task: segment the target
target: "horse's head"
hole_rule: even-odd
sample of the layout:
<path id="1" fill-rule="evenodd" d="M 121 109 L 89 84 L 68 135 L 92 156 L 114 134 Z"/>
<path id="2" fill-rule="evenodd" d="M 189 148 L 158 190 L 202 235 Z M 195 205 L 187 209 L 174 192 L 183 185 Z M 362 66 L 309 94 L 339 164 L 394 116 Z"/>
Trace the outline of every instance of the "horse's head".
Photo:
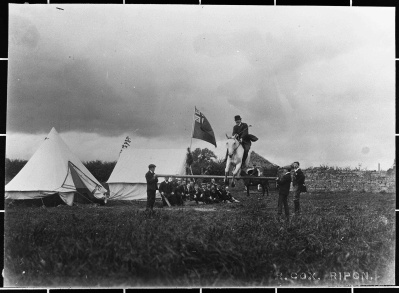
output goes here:
<path id="1" fill-rule="evenodd" d="M 240 143 L 239 142 L 236 138 L 235 136 L 231 137 L 227 136 L 227 133 L 226 135 L 227 139 L 226 146 L 228 151 L 228 155 L 231 159 L 232 157 L 239 146 Z"/>

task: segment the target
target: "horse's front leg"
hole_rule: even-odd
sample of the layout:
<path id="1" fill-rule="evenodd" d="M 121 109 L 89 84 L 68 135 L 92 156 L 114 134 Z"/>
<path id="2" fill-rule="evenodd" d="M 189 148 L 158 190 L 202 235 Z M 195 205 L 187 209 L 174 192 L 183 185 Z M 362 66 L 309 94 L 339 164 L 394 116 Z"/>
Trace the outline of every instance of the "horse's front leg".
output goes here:
<path id="1" fill-rule="evenodd" d="M 229 184 L 227 177 L 229 172 L 230 166 L 231 163 L 230 158 L 228 158 L 226 164 L 225 172 L 224 183 L 227 187 Z"/>
<path id="2" fill-rule="evenodd" d="M 235 187 L 235 176 L 238 174 L 237 178 L 238 176 L 239 178 L 242 163 L 240 163 L 236 165 L 234 170 L 233 171 L 232 186 L 233 187 Z"/>
<path id="3" fill-rule="evenodd" d="M 228 174 L 229 173 L 225 171 L 224 183 L 227 187 L 229 184 L 229 180 L 227 178 Z"/>

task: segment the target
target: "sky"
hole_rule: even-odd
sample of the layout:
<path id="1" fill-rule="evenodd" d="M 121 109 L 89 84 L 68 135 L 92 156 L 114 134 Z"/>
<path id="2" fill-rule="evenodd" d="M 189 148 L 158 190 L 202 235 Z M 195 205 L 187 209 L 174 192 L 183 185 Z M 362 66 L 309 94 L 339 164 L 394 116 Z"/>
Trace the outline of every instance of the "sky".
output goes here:
<path id="1" fill-rule="evenodd" d="M 280 166 L 299 160 L 303 168 L 324 165 L 343 167 L 358 167 L 376 170 L 379 162 L 384 171 L 392 166 L 395 156 L 395 59 L 394 8 L 348 7 L 296 7 L 145 5 L 49 5 L 9 4 L 9 54 L 6 158 L 30 159 L 53 126 L 81 161 L 97 160 L 116 161 L 126 136 L 132 139 L 131 147 L 152 149 L 167 148 L 207 148 L 224 158 L 226 134 L 231 135 L 236 114 L 246 123 L 252 125 L 249 131 L 260 139 L 250 149 Z M 194 107 L 200 110 L 211 124 L 216 136 L 217 146 L 191 138 Z"/>

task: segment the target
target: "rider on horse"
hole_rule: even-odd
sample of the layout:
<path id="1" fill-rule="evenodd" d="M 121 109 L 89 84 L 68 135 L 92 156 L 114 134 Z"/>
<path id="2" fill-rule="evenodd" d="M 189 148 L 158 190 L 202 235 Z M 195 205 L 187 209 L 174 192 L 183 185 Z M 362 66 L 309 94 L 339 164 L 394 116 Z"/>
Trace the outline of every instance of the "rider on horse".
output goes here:
<path id="1" fill-rule="evenodd" d="M 247 124 L 242 122 L 240 117 L 241 116 L 237 115 L 233 118 L 235 118 L 236 125 L 233 127 L 233 131 L 232 136 L 237 138 L 240 142 L 244 149 L 244 152 L 242 162 L 242 168 L 246 168 L 245 164 L 251 145 L 251 140 L 248 134 L 248 126 Z M 227 160 L 228 152 L 227 150 L 225 161 Z"/>

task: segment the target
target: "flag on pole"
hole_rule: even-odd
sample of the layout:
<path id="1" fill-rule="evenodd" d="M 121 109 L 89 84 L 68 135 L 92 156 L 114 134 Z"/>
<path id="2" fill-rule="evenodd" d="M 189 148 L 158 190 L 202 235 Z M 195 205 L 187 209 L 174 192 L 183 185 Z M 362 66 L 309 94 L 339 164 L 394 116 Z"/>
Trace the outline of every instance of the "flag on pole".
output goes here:
<path id="1" fill-rule="evenodd" d="M 203 140 L 208 142 L 212 144 L 216 147 L 216 142 L 214 133 L 211 126 L 209 122 L 206 118 L 200 111 L 195 108 L 194 119 L 194 124 L 192 138 L 195 138 Z"/>
<path id="2" fill-rule="evenodd" d="M 123 145 L 122 146 L 121 151 L 120 149 L 120 153 L 124 150 L 122 149 L 128 148 L 130 145 L 131 140 L 129 136 L 127 136 L 125 140 Z"/>

